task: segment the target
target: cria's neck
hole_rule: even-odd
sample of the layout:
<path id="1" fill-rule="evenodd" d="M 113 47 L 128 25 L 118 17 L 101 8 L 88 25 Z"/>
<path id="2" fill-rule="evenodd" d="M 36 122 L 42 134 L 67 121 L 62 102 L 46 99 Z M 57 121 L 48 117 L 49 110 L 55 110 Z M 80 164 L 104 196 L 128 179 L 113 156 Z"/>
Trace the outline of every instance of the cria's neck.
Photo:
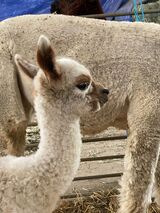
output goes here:
<path id="1" fill-rule="evenodd" d="M 52 103 L 49 102 L 49 100 L 47 101 L 42 98 L 44 97 L 38 97 L 36 102 L 35 105 L 37 116 L 39 127 L 42 131 L 44 127 L 50 126 L 50 123 L 53 127 L 54 126 L 54 124 L 57 129 L 58 125 L 62 126 L 63 124 L 66 125 L 66 123 L 73 123 L 79 121 L 79 117 L 77 114 L 73 113 L 73 109 L 60 101 L 61 100 L 52 100 Z M 41 127 L 42 125 L 42 129 Z"/>
<path id="2" fill-rule="evenodd" d="M 56 105 L 57 104 L 51 105 L 46 103 L 38 102 L 40 103 L 36 105 L 37 117 L 40 130 L 40 141 L 39 148 L 36 154 L 38 156 L 42 157 L 42 155 L 46 158 L 47 156 L 47 159 L 51 158 L 55 160 L 57 160 L 63 157 L 65 158 L 68 153 L 72 152 L 81 142 L 81 138 L 79 122 L 79 118 L 71 113 L 67 113 L 67 111 L 65 111 L 65 107 L 61 107 Z"/>
<path id="3" fill-rule="evenodd" d="M 80 163 L 81 139 L 79 120 L 77 117 L 72 116 L 72 120 L 70 115 L 63 112 L 56 106 L 47 104 L 48 103 L 36 102 L 36 109 L 40 131 L 40 138 L 41 136 L 39 147 L 34 157 L 34 161 L 32 161 L 33 169 L 33 176 L 37 181 L 40 184 L 39 187 L 43 186 L 48 192 L 51 195 L 56 192 L 60 195 L 64 193 L 68 187 L 72 180 L 75 175 Z M 39 173 L 34 173 L 36 169 Z M 45 183 L 44 180 L 44 174 L 45 176 Z"/>

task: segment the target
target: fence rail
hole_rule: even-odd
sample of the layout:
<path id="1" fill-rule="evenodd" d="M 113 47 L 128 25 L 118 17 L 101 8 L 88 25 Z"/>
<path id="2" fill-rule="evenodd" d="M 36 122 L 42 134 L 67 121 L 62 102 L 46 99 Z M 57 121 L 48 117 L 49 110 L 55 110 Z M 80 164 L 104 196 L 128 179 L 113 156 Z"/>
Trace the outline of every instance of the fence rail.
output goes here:
<path id="1" fill-rule="evenodd" d="M 133 12 L 129 12 L 131 13 L 112 13 L 98 14 L 84 15 L 80 17 L 83 17 L 90 18 L 103 19 L 108 17 L 112 17 L 127 16 L 133 16 L 136 14 Z M 159 9 L 157 10 L 148 10 L 144 11 L 145 16 L 146 14 L 149 15 L 156 14 L 158 16 L 160 14 L 160 10 Z M 138 12 L 139 15 L 141 15 L 141 12 Z"/>

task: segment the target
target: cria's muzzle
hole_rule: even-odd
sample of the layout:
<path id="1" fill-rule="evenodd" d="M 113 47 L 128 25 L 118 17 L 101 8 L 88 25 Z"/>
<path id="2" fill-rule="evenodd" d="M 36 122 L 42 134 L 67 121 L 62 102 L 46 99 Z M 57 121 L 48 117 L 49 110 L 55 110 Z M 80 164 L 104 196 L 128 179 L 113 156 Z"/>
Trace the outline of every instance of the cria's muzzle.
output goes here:
<path id="1" fill-rule="evenodd" d="M 101 107 L 108 101 L 109 90 L 105 88 L 101 89 L 100 90 L 99 94 L 100 92 L 99 97 L 100 95 L 99 100 Z"/>
<path id="2" fill-rule="evenodd" d="M 109 90 L 106 88 L 105 88 L 101 85 L 94 82 L 92 84 L 92 88 L 91 92 L 88 93 L 88 96 L 90 96 L 90 106 L 91 104 L 92 111 L 96 111 L 100 110 L 103 105 L 108 101 Z"/>

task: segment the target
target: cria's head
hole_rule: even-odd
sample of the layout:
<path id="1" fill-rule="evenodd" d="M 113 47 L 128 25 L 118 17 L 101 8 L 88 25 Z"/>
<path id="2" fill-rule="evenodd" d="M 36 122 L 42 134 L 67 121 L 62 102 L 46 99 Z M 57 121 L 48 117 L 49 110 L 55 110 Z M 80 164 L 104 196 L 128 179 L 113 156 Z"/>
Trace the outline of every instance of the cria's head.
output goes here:
<path id="1" fill-rule="evenodd" d="M 15 62 L 17 66 L 19 73 L 22 73 L 28 77 L 28 81 L 32 81 L 33 83 L 34 96 L 41 96 L 47 100 L 45 101 L 51 105 L 58 103 L 60 108 L 70 109 L 70 112 L 80 115 L 84 113 L 93 112 L 97 111 L 107 102 L 109 90 L 105 88 L 93 80 L 91 75 L 88 69 L 84 66 L 76 61 L 69 58 L 56 58 L 55 53 L 48 38 L 42 35 L 38 41 L 37 60 L 39 67 L 37 68 L 32 64 L 25 60 L 19 55 L 15 55 Z"/>

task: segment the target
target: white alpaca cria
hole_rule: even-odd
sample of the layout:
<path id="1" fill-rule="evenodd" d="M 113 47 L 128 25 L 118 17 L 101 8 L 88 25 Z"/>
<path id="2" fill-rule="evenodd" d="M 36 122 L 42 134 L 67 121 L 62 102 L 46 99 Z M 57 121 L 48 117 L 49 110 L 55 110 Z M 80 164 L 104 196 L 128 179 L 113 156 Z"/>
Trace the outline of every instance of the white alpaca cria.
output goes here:
<path id="1" fill-rule="evenodd" d="M 18 157 L 9 156 L 0 158 L 0 212 L 3 213 L 51 213 L 55 208 L 59 198 L 66 190 L 74 177 L 79 165 L 80 160 L 81 138 L 79 123 L 80 116 L 91 111 L 97 111 L 107 100 L 108 90 L 97 84 L 93 81 L 89 71 L 82 65 L 72 59 L 64 58 L 55 59 L 54 52 L 50 45 L 50 41 L 45 37 L 41 36 L 38 43 L 37 58 L 40 68 L 37 72 L 35 67 L 18 55 L 15 56 L 15 61 L 19 72 L 25 74 L 29 81 L 33 83 L 34 102 L 40 130 L 41 139 L 38 151 L 33 155 L 25 157 Z"/>

